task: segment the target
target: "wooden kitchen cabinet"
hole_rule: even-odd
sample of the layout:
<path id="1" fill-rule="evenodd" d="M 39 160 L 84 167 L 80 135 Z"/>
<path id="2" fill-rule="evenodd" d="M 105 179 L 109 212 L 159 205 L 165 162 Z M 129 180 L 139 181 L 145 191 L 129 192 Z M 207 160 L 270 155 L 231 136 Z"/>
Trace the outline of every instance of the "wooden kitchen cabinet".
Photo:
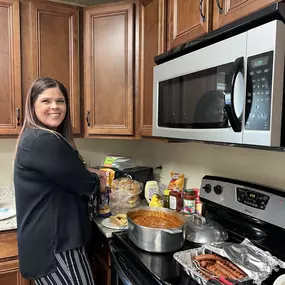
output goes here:
<path id="1" fill-rule="evenodd" d="M 22 121 L 21 112 L 22 114 L 21 89 L 21 66 L 20 57 L 21 59 L 20 50 L 20 29 L 19 6 L 19 1 L 11 0 L 0 0 L 0 68 L 0 102 L 1 100 L 0 109 L 0 135 L 12 135 L 20 132 Z"/>
<path id="2" fill-rule="evenodd" d="M 84 24 L 84 89 L 85 111 L 84 115 L 85 119 L 85 133 L 87 137 L 94 135 L 119 136 L 117 135 L 132 136 L 134 133 L 134 90 L 133 86 L 134 68 L 134 3 L 131 1 L 126 1 L 95 6 L 86 8 L 84 14 L 85 17 Z"/>
<path id="3" fill-rule="evenodd" d="M 94 257 L 93 269 L 95 284 L 98 285 L 111 285 L 111 268 L 105 265 L 105 264 L 96 254 Z"/>
<path id="4" fill-rule="evenodd" d="M 5 261 L 1 262 L 0 260 L 0 284 L 3 285 L 30 285 L 30 281 L 28 280 L 23 279 L 19 271 L 19 261 L 17 260 L 11 260 L 9 261 Z"/>
<path id="5" fill-rule="evenodd" d="M 72 126 L 74 134 L 80 134 L 80 91 L 79 68 L 79 9 L 80 8 L 46 1 L 21 1 L 21 18 L 22 40 L 22 71 L 23 89 L 24 97 L 27 93 L 30 85 L 36 78 L 45 76 L 53 78 L 62 82 L 69 92 L 70 98 Z"/>
<path id="6" fill-rule="evenodd" d="M 7 232 L 0 232 L 0 285 L 30 285 L 30 281 L 23 278 L 20 273 L 19 269 L 18 252 L 16 236 L 16 231 L 11 231 Z"/>
<path id="7" fill-rule="evenodd" d="M 93 236 L 96 237 L 96 241 L 92 242 L 90 246 L 92 247 L 89 250 L 91 258 L 91 265 L 95 283 L 97 285 L 111 285 L 111 263 L 109 247 L 108 240 L 106 237 L 99 229 L 94 222 L 93 229 L 94 231 Z"/>
<path id="8" fill-rule="evenodd" d="M 152 136 L 152 128 L 153 84 L 153 67 L 155 66 L 154 57 L 162 53 L 166 50 L 166 0 L 142 0 L 137 2 L 137 13 L 139 16 L 140 37 L 139 42 L 139 76 L 138 80 L 139 88 L 139 104 L 137 112 L 139 112 L 139 134 L 142 136 Z"/>
<path id="9" fill-rule="evenodd" d="M 176 46 L 177 46 L 194 39 L 200 36 L 209 32 L 211 28 L 212 18 L 211 19 L 212 0 L 203 0 L 199 1 L 195 0 L 168 0 L 168 31 L 167 48 L 171 49 Z"/>
<path id="10" fill-rule="evenodd" d="M 275 0 L 220 0 L 218 1 L 213 1 L 213 29 L 217 29 L 229 23 L 244 17 L 266 6 L 279 1 Z"/>
<path id="11" fill-rule="evenodd" d="M 199 37 L 211 31 L 219 28 L 227 24 L 235 21 L 267 6 L 279 0 L 203 0 L 199 1 L 193 0 L 168 0 L 168 31 L 167 46 L 168 50 Z"/>

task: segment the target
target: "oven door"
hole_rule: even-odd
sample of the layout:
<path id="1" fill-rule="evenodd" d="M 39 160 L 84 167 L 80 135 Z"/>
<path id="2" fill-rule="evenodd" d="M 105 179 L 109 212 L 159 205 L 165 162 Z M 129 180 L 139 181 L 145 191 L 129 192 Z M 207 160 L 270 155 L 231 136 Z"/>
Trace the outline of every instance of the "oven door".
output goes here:
<path id="1" fill-rule="evenodd" d="M 162 285 L 165 283 L 161 283 L 142 268 L 139 267 L 137 263 L 124 253 L 124 250 L 113 241 L 112 240 L 109 242 L 111 261 L 111 285 L 144 285 L 149 284 L 158 285 Z"/>
<path id="2" fill-rule="evenodd" d="M 215 141 L 237 143 L 242 143 L 242 131 L 245 102 L 245 76 L 246 42 L 246 32 L 233 37 L 185 55 L 155 67 L 154 72 L 153 103 L 153 136 L 187 139 L 210 141 Z"/>

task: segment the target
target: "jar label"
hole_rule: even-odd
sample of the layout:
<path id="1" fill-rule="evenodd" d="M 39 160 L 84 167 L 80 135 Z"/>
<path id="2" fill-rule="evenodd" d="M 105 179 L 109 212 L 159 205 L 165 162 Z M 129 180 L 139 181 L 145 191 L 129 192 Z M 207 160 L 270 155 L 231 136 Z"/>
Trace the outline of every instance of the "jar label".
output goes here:
<path id="1" fill-rule="evenodd" d="M 176 210 L 177 208 L 177 198 L 173 196 L 170 196 L 169 199 L 169 208 L 173 210 Z"/>
<path id="2" fill-rule="evenodd" d="M 187 213 L 191 213 L 189 214 L 195 213 L 195 200 L 184 200 L 184 212 Z"/>

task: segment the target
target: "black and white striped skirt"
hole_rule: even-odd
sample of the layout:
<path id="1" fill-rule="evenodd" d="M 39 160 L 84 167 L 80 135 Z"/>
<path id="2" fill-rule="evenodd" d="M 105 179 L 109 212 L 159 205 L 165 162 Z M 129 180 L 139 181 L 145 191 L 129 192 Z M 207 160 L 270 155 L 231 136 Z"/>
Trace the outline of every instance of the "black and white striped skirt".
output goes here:
<path id="1" fill-rule="evenodd" d="M 54 272 L 48 275 L 38 279 L 35 279 L 35 284 L 38 285 L 94 285 L 94 281 L 92 275 L 91 269 L 88 261 L 84 246 L 76 249 L 67 251 L 60 253 L 56 253 L 55 255 L 57 263 L 57 270 Z"/>

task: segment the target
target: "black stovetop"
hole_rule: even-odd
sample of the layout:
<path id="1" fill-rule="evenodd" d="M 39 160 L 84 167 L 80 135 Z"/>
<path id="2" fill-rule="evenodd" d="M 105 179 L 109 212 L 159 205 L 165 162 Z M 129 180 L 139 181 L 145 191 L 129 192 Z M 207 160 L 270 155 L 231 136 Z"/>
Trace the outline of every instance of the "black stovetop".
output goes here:
<path id="1" fill-rule="evenodd" d="M 137 247 L 128 237 L 127 232 L 118 232 L 113 234 L 115 237 L 111 241 L 118 246 L 119 250 L 129 257 L 136 265 L 138 267 L 140 266 L 146 273 L 144 274 L 151 276 L 156 282 L 147 284 L 164 284 L 179 285 L 184 282 L 181 281 L 186 274 L 183 268 L 173 257 L 173 253 L 165 253 L 161 254 L 157 253 L 150 253 L 142 250 Z M 261 285 L 272 285 L 279 275 L 284 274 L 285 270 L 281 269 L 277 272 L 273 272 L 272 275 Z M 179 251 L 187 250 L 189 249 L 198 247 L 199 245 L 191 243 L 186 240 L 184 245 Z M 234 242 L 242 242 L 243 237 L 230 233 L 230 237 L 229 241 Z M 186 284 L 190 285 L 199 284 L 194 281 L 190 282 L 189 281 Z"/>
<path id="2" fill-rule="evenodd" d="M 220 224 L 228 231 L 229 235 L 228 242 L 240 243 L 247 237 L 254 245 L 284 261 L 285 261 L 285 249 L 284 245 L 285 235 L 285 228 L 277 226 L 277 223 L 269 223 L 264 220 L 258 219 L 258 215 L 254 216 L 250 216 L 246 213 L 242 211 L 237 211 L 227 205 L 223 205 L 210 200 L 211 196 L 203 195 L 207 198 L 200 197 L 203 203 L 203 216 L 208 220 L 212 220 Z M 136 272 L 132 275 L 146 276 L 147 281 L 139 282 L 137 283 L 150 285 L 155 284 L 163 285 L 167 284 L 176 285 L 182 285 L 181 280 L 186 274 L 183 268 L 173 257 L 174 252 L 165 254 L 151 253 L 139 249 L 128 237 L 128 232 L 114 233 L 114 237 L 110 243 L 116 245 L 118 255 L 123 254 L 130 266 L 129 273 Z M 235 185 L 243 185 L 249 187 L 246 182 L 232 180 L 227 182 L 227 195 L 232 195 L 233 199 L 229 203 L 235 203 Z M 280 193 L 273 189 L 268 189 L 258 184 L 249 186 L 256 191 L 263 191 L 285 198 L 284 192 Z M 277 272 L 273 272 L 270 277 L 263 282 L 262 285 L 272 285 L 278 276 L 285 273 L 285 269 L 281 269 Z M 184 246 L 178 251 L 182 251 L 198 247 L 199 245 L 191 243 L 186 240 Z M 224 181 L 224 178 L 205 176 L 204 179 L 209 183 L 213 183 L 210 181 Z M 184 283 L 191 285 L 196 283 L 191 283 Z M 268 214 L 272 215 L 272 212 L 268 212 Z M 143 274 L 139 274 L 142 269 Z"/>
<path id="3" fill-rule="evenodd" d="M 182 266 L 173 258 L 173 253 L 150 253 L 142 250 L 137 247 L 128 237 L 127 232 L 117 232 L 113 233 L 114 237 L 112 241 L 118 246 L 119 250 L 123 251 L 127 255 L 138 265 L 142 266 L 146 272 L 148 272 L 154 279 L 158 281 L 157 285 L 158 284 L 166 284 L 177 285 L 181 284 L 182 278 L 186 275 L 184 270 Z M 185 250 L 190 249 L 196 247 L 191 242 L 186 241 L 184 245 L 180 250 Z M 193 285 L 198 283 L 192 282 Z"/>

